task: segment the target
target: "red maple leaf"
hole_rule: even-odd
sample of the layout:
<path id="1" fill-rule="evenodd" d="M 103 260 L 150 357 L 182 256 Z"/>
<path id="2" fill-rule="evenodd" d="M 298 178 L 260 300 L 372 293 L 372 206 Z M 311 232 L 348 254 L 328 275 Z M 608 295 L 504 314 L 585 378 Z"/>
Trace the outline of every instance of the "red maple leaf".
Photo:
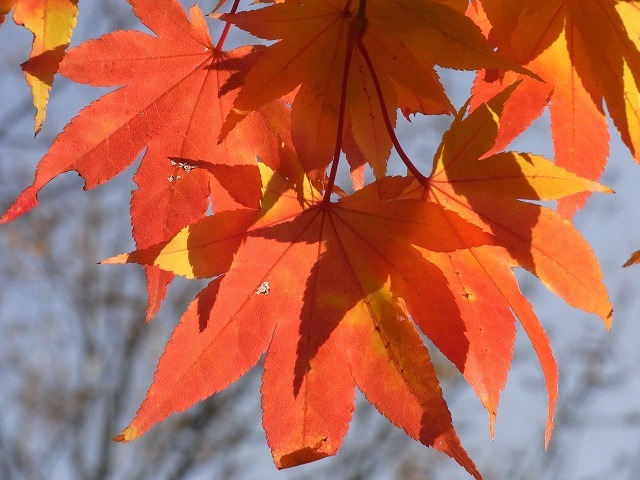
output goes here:
<path id="1" fill-rule="evenodd" d="M 278 467 L 287 467 L 331 455 L 338 449 L 350 421 L 356 384 L 381 411 L 411 435 L 450 454 L 475 475 L 475 468 L 460 446 L 427 353 L 418 334 L 398 300 L 406 288 L 426 293 L 426 285 L 413 286 L 403 278 L 396 261 L 419 260 L 420 254 L 407 242 L 401 250 L 382 247 L 379 237 L 394 232 L 430 249 L 449 251 L 463 245 L 448 233 L 451 224 L 468 230 L 470 244 L 492 241 L 490 237 L 433 203 L 410 200 L 393 203 L 380 200 L 376 183 L 336 204 L 326 203 L 311 186 L 297 186 L 265 167 L 262 171 L 265 190 L 261 210 L 240 210 L 218 213 L 187 228 L 168 244 L 130 254 L 125 260 L 154 264 L 191 277 L 219 276 L 201 293 L 184 316 L 169 343 L 146 401 L 120 439 L 131 440 L 177 409 L 181 410 L 221 389 L 250 369 L 268 347 L 262 391 L 265 429 Z M 446 288 L 441 274 L 427 284 Z"/>
<path id="2" fill-rule="evenodd" d="M 110 259 L 107 263 L 133 262 L 157 266 L 188 277 L 216 277 L 189 307 L 167 346 L 152 385 L 134 420 L 117 439 L 127 441 L 136 438 L 157 422 L 222 389 L 252 367 L 267 349 L 262 389 L 263 422 L 277 467 L 288 467 L 336 453 L 345 434 L 353 406 L 354 384 L 391 421 L 415 438 L 452 456 L 474 476 L 480 476 L 458 441 L 429 358 L 416 326 L 461 370 L 490 413 L 492 425 L 511 360 L 517 314 L 539 355 L 549 391 L 548 441 L 557 391 L 557 370 L 546 335 L 528 302 L 520 293 L 511 268 L 522 265 L 572 305 L 600 315 L 609 326 L 612 312 L 594 256 L 576 230 L 553 211 L 518 199 L 547 200 L 586 190 L 608 190 L 573 174 L 540 157 L 509 152 L 478 160 L 493 145 L 505 94 L 465 118 L 461 112 L 442 142 L 430 178 L 395 177 L 381 179 L 336 202 L 314 189 L 309 180 L 297 181 L 261 165 L 263 196 L 260 210 L 242 209 L 217 213 L 184 229 L 169 242 Z M 565 245 L 548 241 L 560 231 Z"/>
<path id="3" fill-rule="evenodd" d="M 244 72 L 255 58 L 255 49 L 247 47 L 228 52 L 220 50 L 212 43 L 204 17 L 197 5 L 191 9 L 191 23 L 177 0 L 131 0 L 135 13 L 157 36 L 134 31 L 118 31 L 85 43 L 69 51 L 60 65 L 60 73 L 77 82 L 104 87 L 120 87 L 85 108 L 65 128 L 39 163 L 34 181 L 0 219 L 0 223 L 8 222 L 37 205 L 37 194 L 44 185 L 61 173 L 74 170 L 86 180 L 85 189 L 90 189 L 109 180 L 129 166 L 146 146 L 146 151 L 134 179 L 138 185 L 131 202 L 133 237 L 138 247 L 142 248 L 171 237 L 183 227 L 204 216 L 213 193 L 214 208 L 229 208 L 229 197 L 211 177 L 206 165 L 255 165 L 257 153 L 265 162 L 277 158 L 280 145 L 288 134 L 288 112 L 284 106 L 268 106 L 245 120 L 226 142 L 217 145 L 222 121 L 231 108 Z M 151 319 L 159 307 L 172 276 L 151 267 L 147 271 L 149 295 L 147 318 Z M 254 178 L 259 194 L 259 178 L 256 171 Z"/>

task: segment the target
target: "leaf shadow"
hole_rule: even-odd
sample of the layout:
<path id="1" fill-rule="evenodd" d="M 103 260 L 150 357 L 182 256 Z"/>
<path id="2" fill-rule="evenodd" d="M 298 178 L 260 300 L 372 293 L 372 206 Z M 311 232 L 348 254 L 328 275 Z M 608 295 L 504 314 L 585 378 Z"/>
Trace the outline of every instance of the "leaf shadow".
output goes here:
<path id="1" fill-rule="evenodd" d="M 307 248 L 302 249 L 306 258 L 300 259 L 296 266 L 300 269 L 296 274 L 306 278 L 299 321 L 296 363 L 294 369 L 294 395 L 298 395 L 306 374 L 310 370 L 312 362 L 321 347 L 327 340 L 342 318 L 350 300 L 347 296 L 338 294 L 334 296 L 334 291 L 325 289 L 327 282 L 336 286 L 342 284 L 335 266 L 336 260 L 332 249 L 326 246 L 326 234 L 331 229 L 327 225 L 330 212 L 318 205 L 310 208 L 290 220 L 253 231 L 252 235 L 287 243 L 296 244 L 317 245 L 316 255 L 309 259 Z M 305 271 L 306 265 L 310 265 L 309 271 Z M 291 253 L 292 258 L 298 253 Z"/>
<path id="2" fill-rule="evenodd" d="M 501 154 L 477 161 L 482 162 L 497 162 L 502 175 L 517 179 L 517 186 L 518 198 L 505 196 L 503 192 L 496 190 L 475 188 L 472 184 L 465 182 L 452 182 L 454 191 L 465 198 L 473 212 L 481 217 L 483 221 L 487 223 L 497 240 L 498 245 L 504 247 L 518 264 L 535 274 L 540 265 L 536 265 L 533 253 L 534 243 L 534 232 L 538 223 L 542 206 L 531 202 L 542 200 L 527 180 L 523 171 L 512 156 Z M 526 160 L 530 159 L 530 154 L 519 154 Z"/>
<path id="3" fill-rule="evenodd" d="M 189 254 L 189 261 L 195 278 L 209 277 L 212 266 L 221 280 L 232 266 L 236 254 L 245 241 L 251 237 L 271 238 L 282 243 L 299 241 L 290 228 L 289 222 L 269 228 L 255 228 L 256 224 L 273 209 L 283 195 L 289 191 L 284 187 L 286 180 L 274 174 L 263 188 L 265 193 L 262 197 L 260 208 L 241 208 L 217 212 L 198 223 L 191 226 L 187 243 Z M 247 203 L 249 207 L 255 204 L 257 192 L 240 193 L 240 197 L 232 191 L 247 181 L 253 183 L 261 181 L 255 174 L 256 166 L 224 166 L 224 179 L 222 184 L 229 187 L 228 193 L 239 203 Z M 217 293 L 217 286 L 214 293 L 210 297 L 200 301 L 198 309 L 201 329 L 206 328 L 207 317 L 203 314 L 211 310 Z M 216 169 L 206 165 L 206 162 L 174 158 L 173 162 L 207 168 L 213 175 Z M 215 248 L 207 249 L 206 268 L 201 269 L 197 266 L 204 265 L 201 248 L 215 244 Z M 248 286 L 251 292 L 258 290 L 260 284 Z M 265 236 L 265 232 L 270 232 L 271 237 Z"/>
<path id="4" fill-rule="evenodd" d="M 518 84 L 516 83 L 476 109 L 464 119 L 458 117 L 450 131 L 445 134 L 454 145 L 453 153 L 447 153 L 447 141 L 440 147 L 441 167 L 455 193 L 466 201 L 466 208 L 476 215 L 487 225 L 496 239 L 498 245 L 506 249 L 518 265 L 523 267 L 535 274 L 538 267 L 535 263 L 533 251 L 534 232 L 538 223 L 542 206 L 531 202 L 542 200 L 526 177 L 513 152 L 500 153 L 486 157 L 482 156 L 492 148 L 498 133 L 499 121 L 505 101 Z M 531 155 L 518 153 L 519 157 L 532 164 Z"/>
<path id="5" fill-rule="evenodd" d="M 210 282 L 196 297 L 197 304 L 196 311 L 198 322 L 199 332 L 201 333 L 206 330 L 210 316 L 220 288 L 220 284 L 223 277 L 219 276 Z"/>
<path id="6" fill-rule="evenodd" d="M 64 56 L 66 48 L 69 44 L 63 44 L 51 49 L 49 49 L 36 56 L 32 57 L 22 64 L 22 68 L 24 72 L 36 78 L 50 87 L 53 85 L 54 76 L 58 69 L 61 61 Z"/>
<path id="7" fill-rule="evenodd" d="M 217 52 L 212 53 L 216 57 L 205 68 L 209 70 L 219 70 L 230 74 L 229 76 L 219 88 L 218 96 L 222 97 L 240 88 L 244 82 L 246 75 L 257 58 L 258 54 L 264 47 L 259 45 L 254 46 L 247 46 L 236 49 L 229 52 L 225 51 Z"/>

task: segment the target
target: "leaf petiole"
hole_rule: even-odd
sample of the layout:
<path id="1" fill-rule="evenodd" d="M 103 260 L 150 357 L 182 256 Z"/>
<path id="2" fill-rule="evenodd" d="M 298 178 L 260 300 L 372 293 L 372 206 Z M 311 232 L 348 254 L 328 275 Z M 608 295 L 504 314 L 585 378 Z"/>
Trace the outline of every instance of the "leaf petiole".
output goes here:
<path id="1" fill-rule="evenodd" d="M 217 54 L 221 53 L 225 42 L 228 36 L 231 26 L 231 22 L 227 21 L 223 30 L 220 37 L 215 49 L 215 53 Z M 240 2 L 240 0 L 234 0 L 233 5 L 229 13 L 232 14 L 236 13 Z"/>
<path id="2" fill-rule="evenodd" d="M 344 123 L 346 108 L 346 102 L 349 74 L 353 50 L 356 44 L 360 44 L 365 31 L 367 22 L 365 14 L 366 0 L 360 0 L 359 5 L 358 12 L 350 24 L 347 40 L 347 47 L 342 81 L 336 140 L 332 163 L 328 181 L 324 194 L 322 205 L 325 206 L 329 204 L 337 173 L 338 166 L 342 148 Z M 344 12 L 348 12 L 352 0 L 348 0 Z"/>
<path id="3" fill-rule="evenodd" d="M 365 14 L 366 0 L 361 0 L 358 8 L 358 12 L 351 22 L 347 39 L 347 50 L 344 62 L 344 69 L 342 73 L 342 88 L 340 94 L 340 108 L 338 111 L 338 124 L 336 138 L 336 147 L 333 153 L 333 159 L 331 163 L 331 170 L 329 173 L 329 180 L 322 199 L 322 205 L 325 206 L 331 202 L 331 196 L 338 172 L 338 165 L 340 161 L 340 154 L 342 151 L 342 145 L 344 126 L 344 120 L 347 102 L 347 87 L 349 83 L 349 72 L 351 65 L 351 60 L 355 45 L 360 43 L 366 28 L 366 19 Z M 347 13 L 352 0 L 349 0 L 344 8 Z"/>
<path id="4" fill-rule="evenodd" d="M 389 115 L 381 85 L 374 66 L 369 54 L 362 40 L 362 37 L 358 37 L 358 48 L 364 59 L 372 78 L 380 105 L 384 122 L 392 143 L 398 154 L 408 169 L 413 175 L 423 186 L 427 186 L 429 179 L 420 172 L 404 151 L 397 137 Z"/>

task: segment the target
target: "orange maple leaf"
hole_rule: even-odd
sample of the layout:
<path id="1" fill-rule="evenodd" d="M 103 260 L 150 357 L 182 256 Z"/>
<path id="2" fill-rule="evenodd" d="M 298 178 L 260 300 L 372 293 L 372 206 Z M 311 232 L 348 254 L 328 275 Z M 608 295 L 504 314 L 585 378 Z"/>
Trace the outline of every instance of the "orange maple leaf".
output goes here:
<path id="1" fill-rule="evenodd" d="M 267 106 L 246 119 L 224 144 L 217 143 L 223 116 L 230 110 L 244 71 L 254 58 L 255 50 L 247 47 L 227 52 L 213 46 L 203 14 L 197 6 L 191 9 L 191 23 L 177 0 L 131 0 L 134 12 L 157 36 L 134 31 L 117 31 L 69 50 L 60 66 L 60 72 L 74 81 L 99 86 L 124 86 L 104 96 L 81 111 L 56 139 L 48 152 L 39 163 L 34 181 L 0 219 L 0 223 L 10 221 L 37 205 L 37 194 L 44 185 L 61 173 L 74 170 L 86 180 L 85 189 L 90 189 L 109 180 L 129 166 L 143 149 L 147 149 L 134 179 L 139 188 L 132 194 L 131 213 L 134 239 L 138 247 L 143 248 L 169 238 L 185 226 L 204 216 L 212 194 L 216 209 L 229 209 L 233 201 L 212 177 L 206 167 L 210 165 L 255 165 L 256 153 L 268 163 L 277 157 L 281 142 L 288 143 L 288 111 L 283 105 Z M 147 318 L 151 319 L 160 305 L 172 276 L 151 267 L 147 271 L 149 295 Z M 259 175 L 253 177 L 258 186 L 255 204 L 259 203 Z"/>
<path id="2" fill-rule="evenodd" d="M 609 134 L 604 111 L 604 103 L 624 142 L 640 161 L 640 51 L 640 2 L 600 0 L 577 1 L 569 0 L 507 2 L 502 0 L 481 0 L 482 7 L 475 16 L 479 23 L 489 19 L 485 31 L 501 53 L 539 75 L 546 83 L 538 82 L 522 77 L 522 84 L 505 108 L 505 122 L 494 151 L 499 151 L 525 129 L 549 105 L 556 163 L 586 178 L 597 179 L 603 171 L 608 155 Z M 481 103 L 521 76 L 507 72 L 503 77 L 490 73 L 481 74 L 475 86 L 476 102 Z M 559 201 L 558 212 L 569 218 L 583 205 L 589 195 L 585 193 Z"/>
<path id="3" fill-rule="evenodd" d="M 398 297 L 419 298 L 421 305 L 442 292 L 436 303 L 453 305 L 443 277 L 430 267 L 414 274 L 415 262 L 427 264 L 408 240 L 429 249 L 447 251 L 464 246 L 451 233 L 451 224 L 467 234 L 465 245 L 492 242 L 492 238 L 434 203 L 414 200 L 387 202 L 379 198 L 377 184 L 372 184 L 335 204 L 323 202 L 320 194 L 307 183 L 302 190 L 269 169 L 261 167 L 265 191 L 261 210 L 240 210 L 218 213 L 182 230 L 171 242 L 107 261 L 152 264 L 191 278 L 221 275 L 202 292 L 183 317 L 167 347 L 152 386 L 135 419 L 118 439 L 130 441 L 173 412 L 181 410 L 221 389 L 250 369 L 268 347 L 262 391 L 265 428 L 277 467 L 288 467 L 334 454 L 345 435 L 353 407 L 355 384 L 391 421 L 422 442 L 448 453 L 476 477 L 480 476 L 459 443 L 427 352 Z M 396 249 L 385 246 L 387 237 L 398 244 Z M 414 284 L 405 278 L 428 279 Z"/>
<path id="4" fill-rule="evenodd" d="M 440 268 L 445 275 L 458 303 L 465 329 L 454 334 L 450 328 L 427 321 L 418 324 L 434 342 L 461 370 L 489 412 L 492 427 L 501 390 L 504 386 L 510 364 L 515 332 L 513 313 L 519 318 L 538 355 L 546 378 L 549 395 L 549 408 L 546 442 L 550 439 L 554 406 L 557 395 L 557 369 L 545 334 L 530 305 L 519 291 L 512 267 L 522 267 L 535 275 L 551 290 L 573 306 L 598 315 L 610 327 L 612 310 L 595 256 L 587 243 L 570 223 L 548 208 L 522 200 L 554 200 L 583 191 L 611 192 L 605 187 L 580 177 L 537 155 L 509 152 L 487 155 L 498 133 L 503 103 L 515 88 L 511 87 L 488 103 L 480 105 L 466 119 L 462 110 L 447 133 L 434 159 L 433 172 L 424 186 L 417 182 L 403 194 L 412 198 L 425 198 L 458 213 L 460 217 L 494 235 L 497 245 L 474 247 L 447 253 L 423 252 L 424 256 Z M 457 337 L 467 336 L 469 346 L 451 339 Z"/>
<path id="5" fill-rule="evenodd" d="M 292 105 L 292 135 L 296 150 L 306 171 L 323 170 L 343 147 L 353 168 L 357 168 L 365 161 L 371 165 L 377 178 L 384 176 L 392 144 L 387 131 L 395 125 L 396 111 L 400 107 L 404 113 L 453 113 L 453 108 L 438 79 L 434 65 L 470 70 L 480 68 L 519 68 L 495 54 L 477 27 L 464 14 L 465 1 L 406 1 L 372 0 L 356 2 L 345 0 L 330 0 L 321 2 L 284 1 L 268 7 L 221 17 L 261 38 L 279 41 L 261 52 L 247 76 L 225 130 L 230 129 L 238 119 L 268 102 L 281 97 L 299 87 Z M 368 62 L 378 74 L 374 82 Z"/>
<path id="6" fill-rule="evenodd" d="M 253 366 L 267 349 L 262 390 L 263 422 L 277 467 L 288 467 L 334 454 L 340 446 L 352 413 L 354 384 L 389 419 L 413 437 L 452 456 L 474 476 L 480 476 L 459 443 L 426 350 L 416 329 L 416 324 L 463 373 L 489 411 L 492 425 L 511 360 L 515 331 L 513 311 L 521 321 L 540 358 L 549 392 L 548 442 L 557 392 L 557 369 L 546 335 L 527 300 L 520 293 L 511 268 L 522 265 L 575 307 L 599 314 L 609 326 L 612 312 L 594 255 L 575 229 L 551 210 L 518 199 L 547 200 L 586 190 L 609 191 L 594 182 L 580 178 L 545 159 L 533 155 L 505 153 L 478 160 L 493 145 L 505 94 L 466 117 L 460 112 L 437 153 L 433 173 L 423 184 L 411 177 L 383 178 L 334 203 L 313 188 L 309 179 L 299 183 L 261 165 L 263 196 L 260 210 L 244 209 L 217 213 L 185 228 L 169 242 L 109 259 L 105 263 L 135 262 L 159 267 L 190 278 L 216 277 L 189 307 L 168 344 L 146 398 L 134 419 L 117 439 L 129 442 L 163 419 L 226 387 Z"/>
<path id="7" fill-rule="evenodd" d="M 77 0 L 0 0 L 0 25 L 4 20 L 5 16 L 12 10 L 15 23 L 23 26 L 32 32 L 34 37 L 30 59 L 22 65 L 26 80 L 32 91 L 33 100 L 36 110 L 34 131 L 38 134 L 46 117 L 46 109 L 55 74 L 63 57 L 70 40 L 76 21 L 77 11 Z"/>

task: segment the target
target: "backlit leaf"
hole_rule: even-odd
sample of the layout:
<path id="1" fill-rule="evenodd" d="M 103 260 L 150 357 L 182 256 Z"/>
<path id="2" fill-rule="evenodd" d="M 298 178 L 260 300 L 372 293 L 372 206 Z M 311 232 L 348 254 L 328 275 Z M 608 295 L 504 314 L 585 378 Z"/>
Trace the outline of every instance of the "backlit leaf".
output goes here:
<path id="1" fill-rule="evenodd" d="M 205 20 L 199 7 L 192 7 L 190 22 L 180 4 L 174 0 L 131 0 L 135 13 L 157 36 L 131 31 L 118 31 L 85 43 L 69 51 L 60 67 L 62 74 L 76 81 L 96 86 L 120 87 L 83 109 L 56 139 L 38 166 L 34 181 L 0 219 L 0 223 L 9 221 L 35 207 L 39 190 L 59 174 L 74 170 L 85 179 L 85 189 L 93 188 L 109 180 L 129 166 L 146 146 L 146 152 L 134 179 L 138 187 L 132 196 L 131 211 L 134 241 L 142 248 L 171 237 L 183 227 L 205 216 L 212 194 L 215 208 L 228 208 L 233 201 L 201 164 L 255 165 L 257 153 L 267 162 L 277 157 L 281 142 L 287 139 L 278 130 L 288 131 L 288 126 L 278 127 L 278 122 L 288 122 L 288 112 L 283 105 L 266 106 L 246 119 L 225 143 L 217 143 L 223 116 L 230 110 L 244 71 L 253 60 L 256 50 L 247 47 L 228 52 L 218 51 L 211 40 Z M 152 318 L 164 297 L 171 275 L 147 268 L 149 296 L 148 321 Z"/>
<path id="2" fill-rule="evenodd" d="M 36 134 L 40 131 L 46 115 L 46 109 L 55 74 L 63 57 L 70 40 L 76 21 L 78 0 L 0 0 L 0 23 L 2 23 L 6 14 L 13 10 L 13 18 L 17 25 L 21 25 L 30 30 L 34 37 L 30 58 L 22 66 L 27 81 L 32 91 L 33 100 L 36 110 L 34 130 Z"/>
<path id="3" fill-rule="evenodd" d="M 604 111 L 605 105 L 624 142 L 638 160 L 640 144 L 640 108 L 638 103 L 640 78 L 640 55 L 638 37 L 640 21 L 640 1 L 591 0 L 585 1 L 567 0 L 510 2 L 503 0 L 481 0 L 483 8 L 475 16 L 480 24 L 487 18 L 491 25 L 486 31 L 501 53 L 539 75 L 546 82 L 536 82 L 523 77 L 522 89 L 513 96 L 505 107 L 505 121 L 497 149 L 511 141 L 535 119 L 549 102 L 556 163 L 587 178 L 597 179 L 603 171 L 609 151 L 608 129 Z M 475 86 L 476 102 L 481 103 L 512 82 L 518 75 L 489 72 L 481 75 Z M 560 200 L 557 211 L 569 219 L 585 203 L 588 194 L 580 194 Z"/>
<path id="4" fill-rule="evenodd" d="M 280 40 L 260 53 L 235 101 L 233 113 L 226 123 L 229 130 L 239 118 L 267 103 L 288 93 L 299 87 L 292 105 L 292 131 L 294 143 L 306 171 L 324 169 L 333 157 L 341 117 L 351 129 L 350 136 L 355 142 L 344 145 L 347 157 L 364 155 L 379 179 L 384 175 L 392 141 L 385 134 L 380 105 L 371 75 L 361 51 L 355 46 L 360 42 L 371 58 L 392 124 L 398 107 L 407 115 L 414 113 L 452 113 L 452 107 L 433 68 L 436 64 L 459 69 L 474 69 L 484 67 L 519 68 L 494 54 L 480 31 L 460 10 L 463 2 L 369 0 L 362 12 L 358 3 L 331 0 L 322 2 L 285 1 L 266 8 L 221 17 L 266 40 Z M 341 113 L 341 95 L 346 97 L 345 111 Z M 345 74 L 348 80 L 344 86 Z"/>

